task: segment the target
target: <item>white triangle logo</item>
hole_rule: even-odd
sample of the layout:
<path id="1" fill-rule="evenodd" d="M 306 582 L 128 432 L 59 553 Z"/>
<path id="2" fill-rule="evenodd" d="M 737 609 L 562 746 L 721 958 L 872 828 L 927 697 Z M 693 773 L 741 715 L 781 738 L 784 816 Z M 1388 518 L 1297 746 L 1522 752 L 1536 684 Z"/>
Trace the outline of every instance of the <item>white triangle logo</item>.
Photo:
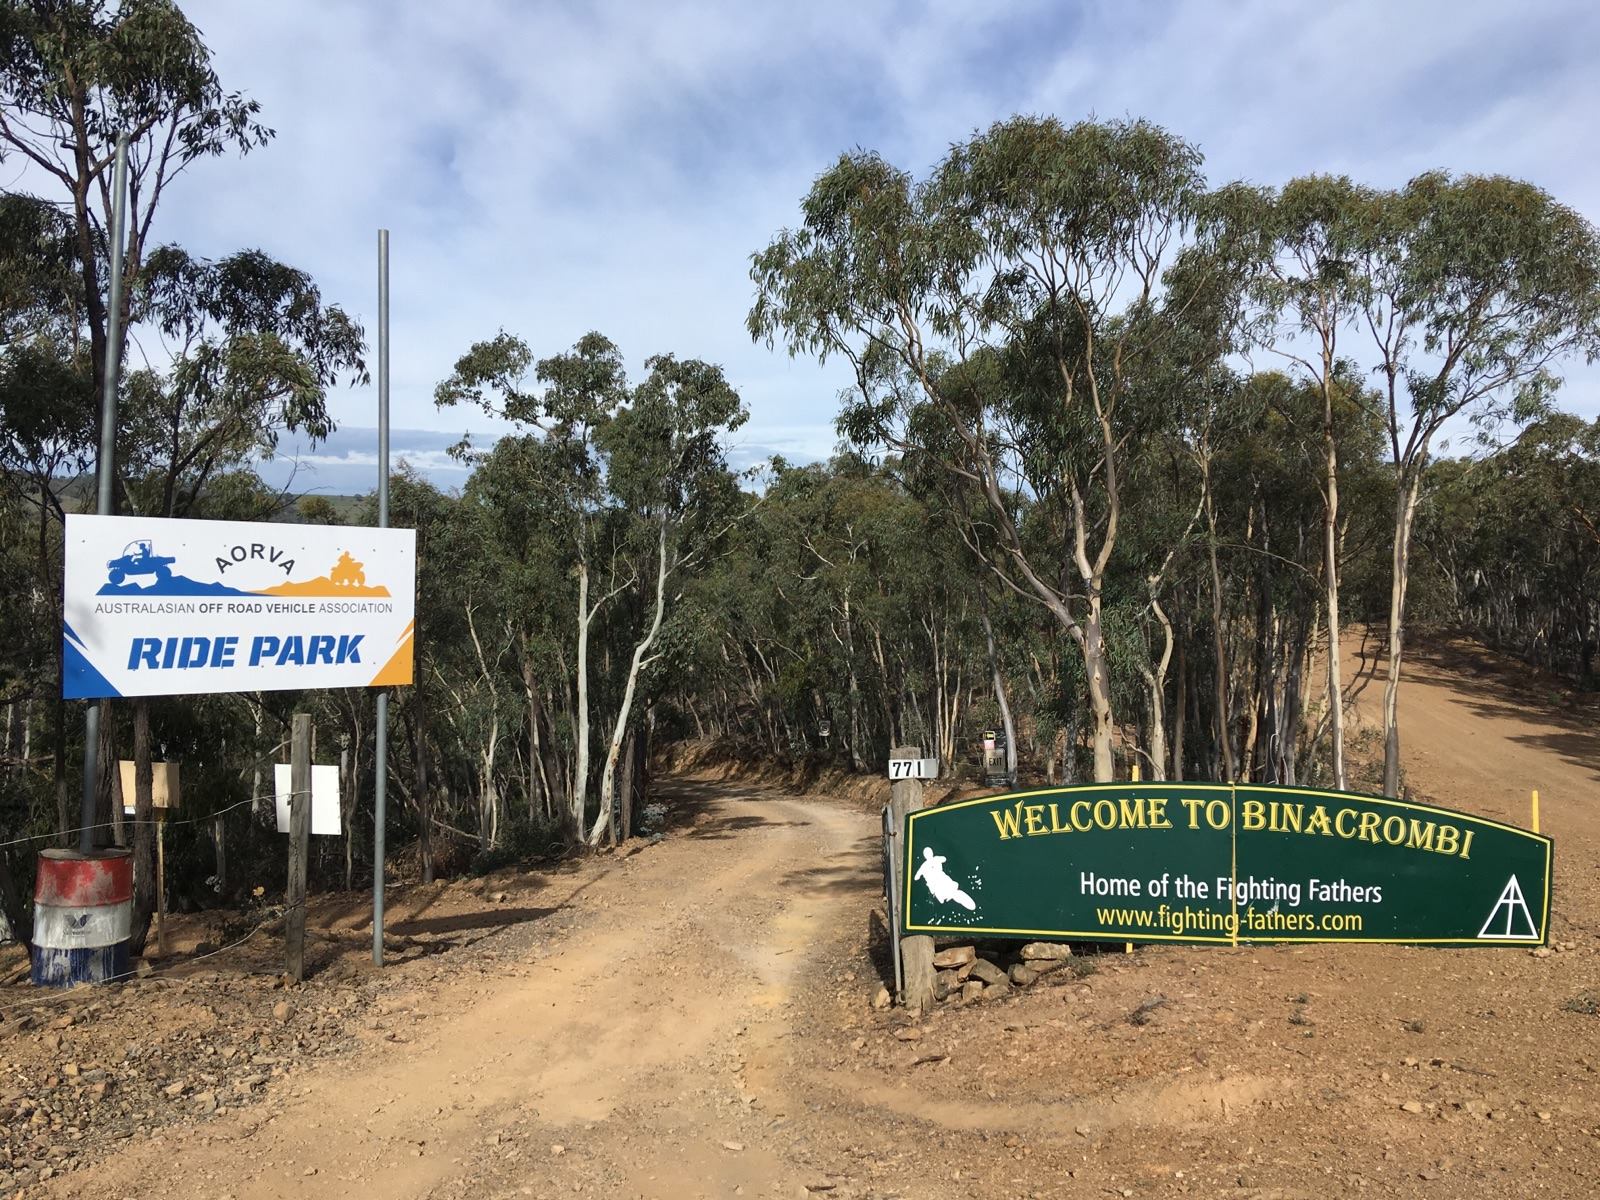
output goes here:
<path id="1" fill-rule="evenodd" d="M 1482 939 L 1507 940 L 1538 940 L 1539 935 L 1517 878 L 1513 875 L 1509 879 L 1478 935 Z"/>

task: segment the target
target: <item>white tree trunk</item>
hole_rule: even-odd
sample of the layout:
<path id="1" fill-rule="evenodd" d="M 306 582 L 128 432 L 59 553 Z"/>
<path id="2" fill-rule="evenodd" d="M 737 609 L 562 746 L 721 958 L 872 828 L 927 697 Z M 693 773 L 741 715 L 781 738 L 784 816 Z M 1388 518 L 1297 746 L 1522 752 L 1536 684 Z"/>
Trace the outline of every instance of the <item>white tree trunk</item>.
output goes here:
<path id="1" fill-rule="evenodd" d="M 1338 542 L 1337 527 L 1339 504 L 1337 448 L 1334 434 L 1331 389 L 1327 373 L 1332 367 L 1325 367 L 1323 382 L 1324 406 L 1325 489 L 1324 562 L 1328 624 L 1327 671 L 1327 698 L 1330 738 L 1330 757 L 1333 785 L 1336 790 L 1346 790 L 1347 784 L 1344 751 L 1344 730 L 1340 635 Z"/>
<path id="2" fill-rule="evenodd" d="M 635 698 L 639 676 L 662 625 L 664 616 L 666 583 L 670 569 L 667 550 L 668 523 L 663 516 L 658 530 L 658 571 L 654 615 L 648 631 L 634 648 L 624 694 L 611 737 L 603 770 L 600 792 L 600 812 L 588 835 L 588 842 L 591 846 L 598 845 L 610 822 L 613 803 L 612 794 L 618 762 Z"/>
<path id="3" fill-rule="evenodd" d="M 1212 588 L 1213 644 L 1215 664 L 1215 679 L 1216 729 L 1224 774 L 1229 783 L 1236 781 L 1236 768 L 1232 740 L 1228 667 L 1223 626 L 1222 584 L 1216 551 L 1217 543 L 1215 514 L 1210 487 L 1210 461 L 1208 452 L 1202 462 L 1202 488 L 1208 531 L 1208 554 Z"/>
<path id="4" fill-rule="evenodd" d="M 860 691 L 855 662 L 856 657 L 854 644 L 850 592 L 847 587 L 843 594 L 842 612 L 844 631 L 843 642 L 848 673 L 849 745 L 853 770 L 858 773 L 867 771 L 867 763 L 861 748 L 862 732 L 862 721 Z"/>
<path id="5" fill-rule="evenodd" d="M 589 761 L 588 635 L 591 615 L 588 608 L 589 574 L 587 562 L 579 562 L 578 634 L 576 678 L 577 696 L 576 729 L 576 761 L 570 785 L 570 827 L 581 835 L 586 805 L 586 786 Z"/>
<path id="6" fill-rule="evenodd" d="M 1409 565 L 1409 545 L 1420 486 L 1421 470 L 1419 465 L 1408 480 L 1402 480 L 1396 504 L 1392 570 L 1388 665 L 1384 702 L 1385 749 L 1384 794 L 1398 797 L 1400 786 L 1400 740 L 1398 726 L 1398 696 L 1403 656 L 1404 613 Z"/>
<path id="7" fill-rule="evenodd" d="M 1015 724 L 997 654 L 996 645 L 985 599 L 980 612 L 980 618 L 985 634 L 993 688 L 1006 738 L 1006 765 L 1008 777 L 1015 783 L 1017 772 L 1017 744 Z"/>
<path id="8" fill-rule="evenodd" d="M 1165 682 L 1174 647 L 1174 634 L 1170 619 L 1152 592 L 1151 608 L 1163 630 L 1164 641 L 1162 654 L 1153 669 L 1141 669 L 1148 689 L 1150 713 L 1150 779 L 1163 780 L 1168 779 L 1168 751 L 1165 722 L 1166 718 L 1164 698 Z"/>
<path id="9" fill-rule="evenodd" d="M 480 842 L 484 849 L 497 847 L 500 841 L 501 807 L 500 798 L 494 774 L 494 764 L 497 751 L 499 731 L 499 720 L 497 716 L 492 722 L 488 739 L 480 753 Z"/>
<path id="10" fill-rule="evenodd" d="M 1109 676 L 1102 636 L 1100 597 L 1096 594 L 1091 596 L 1089 615 L 1083 626 L 1082 652 L 1087 676 L 1091 718 L 1091 730 L 1095 783 L 1107 783 L 1115 780 L 1113 753 L 1113 723 Z"/>

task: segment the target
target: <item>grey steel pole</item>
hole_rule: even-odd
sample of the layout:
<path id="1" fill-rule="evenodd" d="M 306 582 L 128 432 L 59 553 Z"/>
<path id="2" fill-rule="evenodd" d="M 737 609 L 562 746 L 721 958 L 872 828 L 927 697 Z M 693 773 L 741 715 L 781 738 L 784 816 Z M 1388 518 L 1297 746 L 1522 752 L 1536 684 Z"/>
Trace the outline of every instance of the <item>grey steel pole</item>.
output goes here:
<path id="1" fill-rule="evenodd" d="M 100 445 L 97 461 L 97 513 L 104 516 L 113 512 L 114 448 L 120 359 L 123 256 L 126 233 L 127 171 L 127 136 L 118 136 L 114 167 L 110 245 L 109 307 L 101 411 Z M 86 715 L 79 849 L 85 856 L 93 850 L 97 803 L 98 747 L 101 700 L 91 700 Z"/>
<path id="2" fill-rule="evenodd" d="M 378 425 L 379 449 L 378 528 L 388 528 L 389 517 L 389 231 L 381 228 L 378 232 Z M 387 768 L 388 692 L 380 690 L 376 700 L 375 801 L 373 909 L 373 963 L 383 965 L 385 840 Z"/>

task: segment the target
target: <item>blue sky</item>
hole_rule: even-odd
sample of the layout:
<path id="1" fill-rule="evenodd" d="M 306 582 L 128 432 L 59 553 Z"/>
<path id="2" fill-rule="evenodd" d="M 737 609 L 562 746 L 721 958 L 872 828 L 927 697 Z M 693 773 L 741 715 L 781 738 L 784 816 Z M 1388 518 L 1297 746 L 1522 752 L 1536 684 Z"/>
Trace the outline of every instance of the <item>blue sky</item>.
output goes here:
<path id="1" fill-rule="evenodd" d="M 183 7 L 204 31 L 225 84 L 258 98 L 278 139 L 246 159 L 199 163 L 167 199 L 158 234 L 211 256 L 255 245 L 313 273 L 326 295 L 374 326 L 376 228 L 392 230 L 395 447 L 446 484 L 461 482 L 441 452 L 467 428 L 487 429 L 482 416 L 434 409 L 431 390 L 469 343 L 505 328 L 550 355 L 595 328 L 619 343 L 636 373 L 649 354 L 668 351 L 722 363 L 753 414 L 737 436 L 736 458 L 826 456 L 842 374 L 753 345 L 742 327 L 751 297 L 747 258 L 795 216 L 809 182 L 844 149 L 866 146 L 921 174 L 956 140 L 1014 112 L 1148 117 L 1199 143 L 1210 179 L 1275 183 L 1308 171 L 1346 172 L 1374 184 L 1398 184 L 1425 168 L 1518 174 L 1595 219 L 1600 218 L 1600 171 L 1592 125 L 1600 105 L 1592 48 L 1600 44 L 1600 9 L 1591 4 L 1222 2 L 1023 4 L 543 4 L 501 0 L 272 0 L 188 0 Z M 372 486 L 373 389 L 339 395 L 340 436 L 302 462 L 295 487 L 343 492 Z M 1571 370 L 1566 407 L 1600 416 L 1600 372 Z"/>

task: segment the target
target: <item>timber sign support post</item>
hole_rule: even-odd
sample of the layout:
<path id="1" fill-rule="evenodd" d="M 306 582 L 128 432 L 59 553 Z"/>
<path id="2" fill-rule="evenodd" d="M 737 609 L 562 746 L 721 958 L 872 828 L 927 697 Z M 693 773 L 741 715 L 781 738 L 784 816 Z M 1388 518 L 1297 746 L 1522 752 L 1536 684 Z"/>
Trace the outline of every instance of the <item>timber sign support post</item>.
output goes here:
<path id="1" fill-rule="evenodd" d="M 291 818 L 286 895 L 286 971 L 294 983 L 302 982 L 304 974 L 304 951 L 307 910 L 307 884 L 309 840 L 311 829 L 311 716 L 305 713 L 295 713 L 292 719 L 291 746 L 291 785 L 290 808 Z"/>
<path id="2" fill-rule="evenodd" d="M 930 1012 L 934 1003 L 933 939 L 917 931 L 894 938 L 899 992 L 906 1006 L 922 1013 Z M 906 830 L 914 814 L 922 810 L 924 800 L 921 779 L 918 775 L 906 773 L 896 777 L 891 785 L 891 797 L 886 825 L 891 830 Z M 920 747 L 898 747 L 891 752 L 891 766 L 897 762 L 922 762 Z M 890 881 L 901 895 L 909 878 L 902 867 L 901 878 Z M 906 913 L 899 913 L 899 923 L 906 922 Z M 892 914 L 895 907 L 892 899 L 889 908 Z"/>
<path id="3" fill-rule="evenodd" d="M 1158 782 L 1048 789 L 989 797 L 905 814 L 899 901 L 902 935 L 1205 943 L 1362 942 L 1449 945 L 1543 946 L 1548 936 L 1553 842 L 1537 833 L 1442 808 L 1365 795 L 1263 786 Z"/>

